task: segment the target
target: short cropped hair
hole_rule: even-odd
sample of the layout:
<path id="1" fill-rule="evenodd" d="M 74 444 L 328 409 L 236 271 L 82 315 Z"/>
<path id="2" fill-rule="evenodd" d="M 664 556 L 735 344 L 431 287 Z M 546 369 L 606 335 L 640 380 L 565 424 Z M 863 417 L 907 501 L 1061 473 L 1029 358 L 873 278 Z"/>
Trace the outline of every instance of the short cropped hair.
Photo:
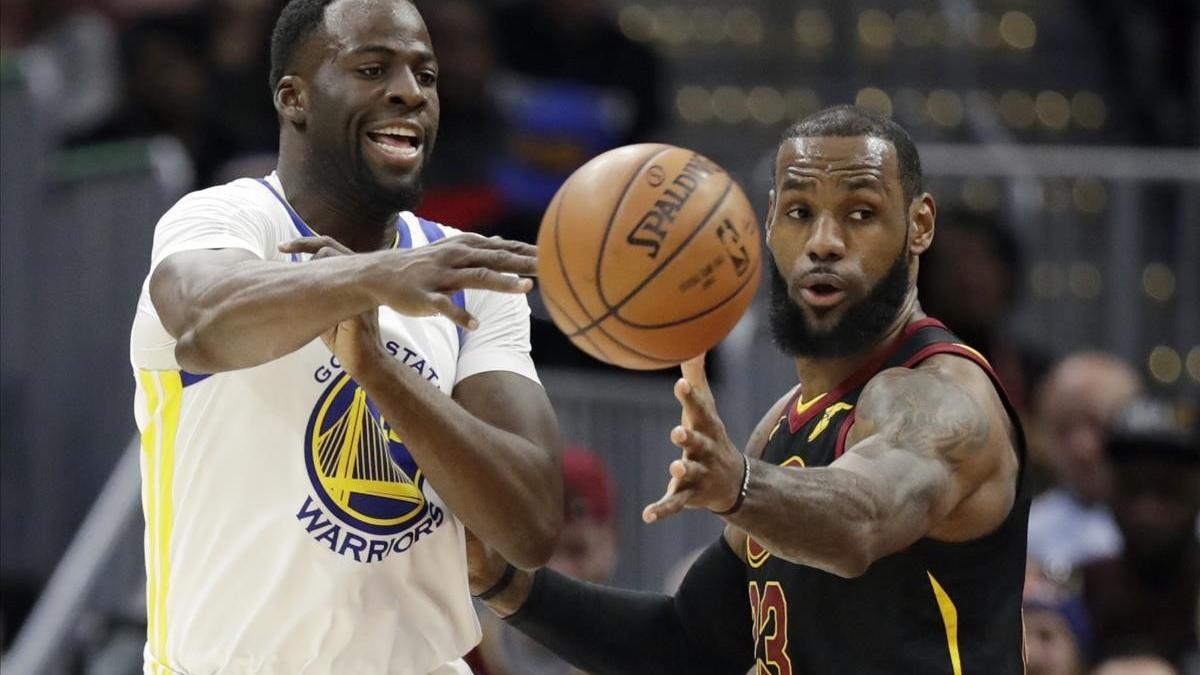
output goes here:
<path id="1" fill-rule="evenodd" d="M 273 28 L 270 47 L 270 69 L 269 84 L 273 92 L 289 68 L 299 46 L 321 26 L 326 8 L 335 0 L 291 0 L 284 7 Z"/>
<path id="2" fill-rule="evenodd" d="M 863 136 L 879 138 L 891 142 L 896 150 L 905 203 L 909 203 L 923 192 L 923 179 L 919 156 L 912 138 L 905 129 L 893 121 L 852 105 L 843 105 L 824 109 L 803 119 L 786 130 L 780 142 L 800 138 L 831 137 L 852 137 Z"/>

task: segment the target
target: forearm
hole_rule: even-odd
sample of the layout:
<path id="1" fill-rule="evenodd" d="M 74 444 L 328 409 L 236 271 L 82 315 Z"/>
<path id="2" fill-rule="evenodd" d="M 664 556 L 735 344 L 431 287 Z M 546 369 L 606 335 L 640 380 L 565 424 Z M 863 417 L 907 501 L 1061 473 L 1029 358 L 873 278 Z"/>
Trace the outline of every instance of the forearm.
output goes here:
<path id="1" fill-rule="evenodd" d="M 584 671 L 598 675 L 662 675 L 683 674 L 692 675 L 744 673 L 753 662 L 749 606 L 746 600 L 743 565 L 723 541 L 705 551 L 689 573 L 675 596 L 617 589 L 575 580 L 545 569 L 535 574 L 523 571 L 513 584 L 514 589 L 487 603 L 500 614 L 510 614 L 508 622 Z"/>
<path id="2" fill-rule="evenodd" d="M 738 511 L 726 518 L 727 522 L 744 531 L 772 554 L 794 563 L 815 567 L 843 577 L 859 576 L 873 560 L 873 540 L 876 525 L 887 515 L 877 496 L 875 487 L 861 475 L 834 467 L 806 469 L 783 468 L 756 460 L 751 460 L 750 481 L 744 502 Z"/>
<path id="3" fill-rule="evenodd" d="M 561 474 L 556 448 L 543 448 L 528 439 L 484 421 L 436 389 L 408 367 L 388 357 L 355 376 L 410 451 L 426 477 L 464 525 L 514 564 L 527 568 L 538 567 L 549 558 L 561 527 L 562 513 Z"/>
<path id="4" fill-rule="evenodd" d="M 178 332 L 176 354 L 180 365 L 186 370 L 204 373 L 225 371 L 255 366 L 288 354 L 314 339 L 337 322 L 363 312 L 378 304 L 364 288 L 358 272 L 362 265 L 357 256 L 347 256 L 294 265 L 258 260 L 246 260 L 179 286 L 179 298 L 167 299 L 188 308 Z"/>

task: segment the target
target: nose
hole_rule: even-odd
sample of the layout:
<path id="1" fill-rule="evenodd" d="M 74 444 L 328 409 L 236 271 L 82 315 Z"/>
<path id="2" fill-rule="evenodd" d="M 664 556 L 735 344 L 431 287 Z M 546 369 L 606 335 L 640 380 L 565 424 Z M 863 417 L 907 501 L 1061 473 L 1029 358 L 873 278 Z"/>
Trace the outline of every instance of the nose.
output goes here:
<path id="1" fill-rule="evenodd" d="M 825 212 L 817 217 L 812 227 L 806 246 L 806 253 L 810 259 L 816 262 L 832 262 L 842 259 L 845 255 L 845 245 L 842 229 L 832 214 Z"/>
<path id="2" fill-rule="evenodd" d="M 387 96 L 389 103 L 401 106 L 407 109 L 416 109 L 421 107 L 426 103 L 427 99 L 425 91 L 417 81 L 413 71 L 409 68 L 398 68 L 390 81 Z"/>

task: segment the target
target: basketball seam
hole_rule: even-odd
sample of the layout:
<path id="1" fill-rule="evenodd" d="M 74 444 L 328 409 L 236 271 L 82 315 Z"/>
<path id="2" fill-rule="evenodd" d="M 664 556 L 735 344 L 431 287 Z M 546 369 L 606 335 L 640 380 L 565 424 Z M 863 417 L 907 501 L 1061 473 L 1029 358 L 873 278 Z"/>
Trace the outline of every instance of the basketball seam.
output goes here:
<path id="1" fill-rule="evenodd" d="M 547 295 L 543 293 L 542 298 L 547 305 L 557 307 L 562 313 L 562 318 L 563 322 L 571 325 L 577 328 L 577 324 L 568 317 L 564 308 L 560 304 L 556 302 Z M 606 359 L 610 358 L 606 351 L 599 346 L 592 338 L 585 334 L 578 337 L 585 340 L 598 352 Z M 605 333 L 605 335 L 611 338 L 616 342 L 615 338 L 613 338 Z"/>
<path id="2" fill-rule="evenodd" d="M 652 273 L 648 275 L 622 299 L 614 305 L 609 306 L 607 302 L 604 303 L 607 308 L 605 314 L 597 318 L 587 317 L 593 322 L 589 325 L 578 328 L 577 332 L 585 331 L 613 316 L 619 317 L 619 310 L 633 299 L 642 289 L 662 272 L 695 238 L 721 206 L 727 198 L 734 184 L 733 178 L 728 176 L 728 181 L 721 196 L 714 204 L 701 222 L 689 233 L 687 237 Z M 597 286 L 600 287 L 600 281 L 597 277 Z"/>
<path id="3" fill-rule="evenodd" d="M 606 309 L 606 314 L 613 309 L 606 297 L 603 286 L 602 277 L 602 265 L 607 244 L 611 230 L 629 192 L 634 183 L 645 167 L 660 156 L 677 148 L 665 144 L 661 149 L 650 156 L 640 165 L 636 168 L 623 189 L 621 194 L 610 213 L 608 222 L 605 227 L 596 261 L 595 277 L 596 281 L 596 289 L 603 305 Z M 593 319 L 589 314 L 589 320 Z"/>
<path id="4" fill-rule="evenodd" d="M 566 192 L 570 186 L 570 179 L 569 177 L 562 187 L 562 194 L 556 196 L 559 200 L 558 206 L 555 211 L 554 222 L 554 244 L 560 270 L 568 290 L 584 315 L 590 321 L 594 321 L 592 316 L 576 291 L 571 277 L 566 268 L 560 241 L 560 219 L 562 206 L 567 200 Z M 624 188 L 620 197 L 617 201 L 618 205 L 623 201 L 629 189 L 643 168 L 658 155 L 669 150 L 673 146 L 666 146 L 666 148 L 653 154 L 633 171 Z M 599 288 L 599 278 L 597 278 L 597 291 L 600 296 L 601 302 L 607 309 L 607 303 L 603 296 L 603 292 Z M 612 220 L 618 210 L 614 209 L 604 235 L 606 241 L 608 228 L 611 228 Z"/>
<path id="5" fill-rule="evenodd" d="M 601 327 L 596 325 L 595 330 L 609 339 L 618 347 L 627 352 L 646 360 L 664 364 L 664 366 L 673 366 L 678 364 L 681 359 L 666 359 L 644 353 L 630 347 L 624 342 Z M 605 350 L 600 347 L 598 343 L 585 333 L 574 336 L 585 340 L 593 347 L 606 359 L 611 359 L 611 355 Z M 543 299 L 549 304 L 561 308 L 558 303 L 543 295 Z M 567 322 L 574 324 L 575 323 L 567 318 Z M 612 361 L 608 361 L 614 365 L 619 365 Z"/>
<path id="6" fill-rule="evenodd" d="M 734 300 L 759 273 L 748 276 L 735 291 L 718 303 L 696 314 L 673 321 L 665 323 L 655 324 L 643 324 L 634 322 L 626 319 L 618 313 L 614 316 L 618 321 L 627 326 L 635 328 L 652 329 L 661 328 L 668 328 L 692 321 L 719 309 L 730 302 Z"/>
<path id="7" fill-rule="evenodd" d="M 558 197 L 558 204 L 555 210 L 553 226 L 554 230 L 554 245 L 561 274 L 571 295 L 580 310 L 588 320 L 592 320 L 590 313 L 576 292 L 565 267 L 565 263 L 561 252 L 560 231 L 559 225 L 562 205 L 566 200 L 566 191 Z M 675 366 L 677 361 L 658 358 L 640 352 L 630 347 L 602 328 L 597 326 L 598 331 L 623 350 L 649 361 L 661 363 L 665 366 Z M 603 357 L 611 363 L 615 363 L 608 351 L 600 347 L 596 340 L 583 333 L 567 334 L 568 338 L 581 337 Z M 618 202 L 622 202 L 629 188 L 645 166 L 657 156 L 673 148 L 667 145 L 664 149 L 652 155 L 633 172 Z M 562 303 L 556 302 L 543 291 L 542 298 L 546 303 L 560 309 L 564 323 L 578 329 L 578 324 L 569 317 Z M 602 303 L 607 304 L 601 296 Z M 568 188 L 564 183 L 564 191 Z"/>

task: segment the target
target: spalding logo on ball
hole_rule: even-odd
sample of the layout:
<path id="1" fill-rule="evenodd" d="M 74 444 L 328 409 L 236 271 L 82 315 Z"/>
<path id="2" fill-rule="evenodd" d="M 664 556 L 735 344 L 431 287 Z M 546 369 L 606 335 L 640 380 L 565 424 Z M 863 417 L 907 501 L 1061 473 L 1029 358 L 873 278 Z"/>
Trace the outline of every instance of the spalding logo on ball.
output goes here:
<path id="1" fill-rule="evenodd" d="M 555 324 L 581 349 L 600 360 L 625 368 L 645 370 L 672 367 L 715 346 L 731 331 L 754 297 L 759 282 L 761 250 L 757 219 L 744 193 L 726 172 L 702 155 L 670 145 L 638 143 L 599 154 L 572 174 L 557 192 L 543 218 L 538 237 L 538 273 L 542 297 Z"/>

